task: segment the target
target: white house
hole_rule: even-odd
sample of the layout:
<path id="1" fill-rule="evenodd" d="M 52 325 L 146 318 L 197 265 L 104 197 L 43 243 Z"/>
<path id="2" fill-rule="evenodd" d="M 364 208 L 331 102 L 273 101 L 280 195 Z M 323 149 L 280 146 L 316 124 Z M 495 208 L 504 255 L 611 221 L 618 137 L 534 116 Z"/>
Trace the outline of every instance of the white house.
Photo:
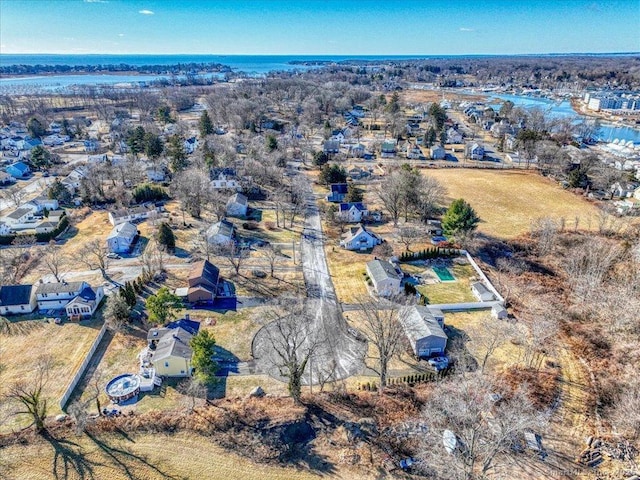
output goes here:
<path id="1" fill-rule="evenodd" d="M 458 144 L 462 143 L 463 139 L 463 138 L 462 134 L 452 127 L 447 130 L 446 135 L 446 143 L 449 144 Z"/>
<path id="2" fill-rule="evenodd" d="M 166 176 L 164 169 L 162 168 L 151 167 L 146 170 L 146 173 L 147 179 L 153 182 L 162 182 L 165 180 Z"/>
<path id="3" fill-rule="evenodd" d="M 0 222 L 0 236 L 5 236 L 10 235 L 11 231 L 10 227 L 5 223 L 4 222 Z"/>
<path id="4" fill-rule="evenodd" d="M 59 203 L 57 199 L 51 199 L 44 195 L 41 195 L 26 203 L 30 205 L 33 205 L 36 210 L 36 213 L 42 213 L 45 209 L 48 211 L 55 210 L 59 210 Z"/>
<path id="5" fill-rule="evenodd" d="M 443 322 L 439 321 L 433 314 L 427 306 L 409 306 L 401 309 L 398 318 L 411 345 L 414 353 L 418 357 L 425 358 L 444 354 L 446 348 L 448 337 L 443 329 Z"/>
<path id="6" fill-rule="evenodd" d="M 227 215 L 235 217 L 244 217 L 247 215 L 248 205 L 248 200 L 246 196 L 240 193 L 234 193 L 228 200 L 226 204 L 226 211 Z"/>
<path id="7" fill-rule="evenodd" d="M 223 245 L 229 244 L 234 241 L 235 234 L 234 229 L 234 224 L 226 220 L 222 220 L 212 225 L 206 232 L 208 244 Z"/>
<path id="8" fill-rule="evenodd" d="M 11 212 L 3 218 L 3 222 L 8 226 L 12 228 L 18 225 L 23 224 L 33 219 L 36 210 L 35 206 L 23 205 L 22 207 L 18 208 Z"/>
<path id="9" fill-rule="evenodd" d="M 493 318 L 500 319 L 504 319 L 508 318 L 508 313 L 504 306 L 497 304 L 492 307 L 491 311 L 491 315 Z"/>
<path id="10" fill-rule="evenodd" d="M 25 314 L 33 312 L 37 305 L 35 295 L 35 291 L 31 285 L 6 285 L 4 286 L 0 286 L 0 314 L 4 315 L 9 314 Z"/>
<path id="11" fill-rule="evenodd" d="M 483 160 L 485 155 L 484 147 L 477 143 L 470 143 L 465 146 L 465 156 L 470 159 L 475 160 Z"/>
<path id="12" fill-rule="evenodd" d="M 240 191 L 241 187 L 237 179 L 232 175 L 221 172 L 211 181 L 211 186 L 213 189 L 222 190 L 226 189 Z"/>
<path id="13" fill-rule="evenodd" d="M 472 293 L 477 297 L 480 302 L 491 301 L 495 299 L 494 296 L 486 287 L 482 282 L 476 282 L 471 285 Z"/>
<path id="14" fill-rule="evenodd" d="M 341 203 L 339 206 L 339 210 L 338 214 L 342 220 L 348 223 L 359 223 L 368 215 L 368 211 L 366 207 L 363 203 Z"/>
<path id="15" fill-rule="evenodd" d="M 160 210 L 156 207 L 139 206 L 131 208 L 117 210 L 109 212 L 108 216 L 110 223 L 115 226 L 121 223 L 147 219 L 153 214 L 157 213 Z"/>
<path id="16" fill-rule="evenodd" d="M 61 182 L 67 189 L 71 194 L 75 194 L 75 192 L 79 189 L 81 184 L 81 180 L 86 177 L 86 170 L 82 167 L 78 167 L 68 174 Z"/>
<path id="17" fill-rule="evenodd" d="M 103 287 L 99 287 L 94 290 L 91 286 L 87 286 L 80 291 L 64 308 L 69 319 L 74 320 L 78 320 L 91 318 L 91 317 L 98 307 L 104 296 Z"/>
<path id="18" fill-rule="evenodd" d="M 430 147 L 430 158 L 436 160 L 441 160 L 445 158 L 446 154 L 445 149 L 441 146 L 437 145 Z"/>
<path id="19" fill-rule="evenodd" d="M 194 153 L 198 146 L 198 141 L 195 136 L 190 138 L 186 140 L 185 140 L 183 145 L 184 149 L 187 154 L 191 154 Z"/>
<path id="20" fill-rule="evenodd" d="M 114 227 L 107 238 L 107 246 L 110 252 L 117 253 L 128 253 L 138 233 L 136 226 L 128 222 L 118 224 Z"/>
<path id="21" fill-rule="evenodd" d="M 375 246 L 383 242 L 377 235 L 365 229 L 364 225 L 359 225 L 355 227 L 352 227 L 346 235 L 344 239 L 340 241 L 340 246 L 348 250 L 357 251 L 355 250 L 363 251 L 371 249 Z"/>
<path id="22" fill-rule="evenodd" d="M 406 155 L 408 159 L 420 159 L 424 158 L 422 151 L 418 145 L 414 143 L 410 142 L 408 142 L 407 146 Z"/>
<path id="23" fill-rule="evenodd" d="M 366 266 L 366 271 L 369 278 L 378 295 L 383 296 L 392 296 L 400 293 L 400 287 L 402 276 L 390 262 L 376 259 L 367 263 Z"/>

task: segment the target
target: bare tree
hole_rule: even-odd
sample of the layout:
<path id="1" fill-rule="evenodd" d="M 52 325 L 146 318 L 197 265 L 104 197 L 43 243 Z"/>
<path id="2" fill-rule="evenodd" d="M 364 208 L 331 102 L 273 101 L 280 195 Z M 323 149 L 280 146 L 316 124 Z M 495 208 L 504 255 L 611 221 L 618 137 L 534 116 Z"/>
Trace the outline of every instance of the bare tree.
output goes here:
<path id="1" fill-rule="evenodd" d="M 362 331 L 375 350 L 376 356 L 366 358 L 367 366 L 379 374 L 380 384 L 380 392 L 382 392 L 387 383 L 388 367 L 392 359 L 400 353 L 405 335 L 404 330 L 399 320 L 400 309 L 398 304 L 382 300 L 372 300 L 366 303 L 360 303 L 360 313 L 362 317 Z"/>
<path id="2" fill-rule="evenodd" d="M 425 236 L 425 233 L 419 228 L 415 226 L 407 225 L 397 229 L 397 235 L 399 240 L 405 245 L 406 251 L 410 251 L 410 248 L 412 244 L 418 241 Z"/>
<path id="3" fill-rule="evenodd" d="M 500 322 L 488 315 L 480 322 L 481 326 L 479 330 L 473 333 L 472 342 L 480 347 L 481 356 L 480 363 L 481 373 L 484 373 L 487 363 L 497 350 L 508 341 L 514 332 L 514 330 L 509 322 Z"/>
<path id="4" fill-rule="evenodd" d="M 56 282 L 60 282 L 61 272 L 62 268 L 67 264 L 68 260 L 66 256 L 62 252 L 61 248 L 57 246 L 54 240 L 51 240 L 48 245 L 44 249 L 44 255 L 43 259 L 44 263 L 54 277 Z"/>
<path id="5" fill-rule="evenodd" d="M 274 274 L 275 266 L 283 259 L 282 252 L 282 247 L 271 244 L 268 244 L 262 251 L 262 255 L 267 261 L 269 265 L 270 271 L 270 276 L 274 278 Z"/>
<path id="6" fill-rule="evenodd" d="M 234 270 L 236 275 L 239 275 L 239 272 L 243 265 L 245 260 L 249 258 L 249 248 L 238 245 L 235 241 L 231 241 L 226 244 L 219 247 L 218 250 L 218 254 L 222 255 Z"/>
<path id="7" fill-rule="evenodd" d="M 546 415 L 535 410 L 524 390 L 509 392 L 492 382 L 489 376 L 466 374 L 452 376 L 438 385 L 438 395 L 432 395 L 423 409 L 422 417 L 428 425 L 428 433 L 422 437 L 422 447 L 419 456 L 425 472 L 441 479 L 455 479 L 468 480 L 486 478 L 487 474 L 495 470 L 513 454 L 513 448 L 522 438 L 525 432 L 530 429 L 537 430 L 543 428 L 546 423 Z M 494 393 L 505 394 L 501 401 L 495 402 Z"/>
<path id="8" fill-rule="evenodd" d="M 2 194 L 2 197 L 9 201 L 17 208 L 22 204 L 26 194 L 23 189 L 15 185 L 15 186 L 5 189 Z"/>
<path id="9" fill-rule="evenodd" d="M 103 278 L 106 278 L 107 259 L 108 249 L 106 245 L 99 240 L 94 240 L 85 244 L 81 251 L 80 260 L 83 263 L 90 269 L 100 269 Z"/>
<path id="10" fill-rule="evenodd" d="M 550 217 L 542 217 L 536 219 L 532 222 L 530 231 L 532 238 L 536 240 L 537 248 L 539 255 L 543 256 L 551 252 L 557 241 L 557 238 L 561 230 L 561 223 Z"/>
<path id="11" fill-rule="evenodd" d="M 43 356 L 39 357 L 33 370 L 34 376 L 29 381 L 21 380 L 9 386 L 5 395 L 8 400 L 18 404 L 20 409 L 15 412 L 16 415 L 26 415 L 30 417 L 38 433 L 44 432 L 45 426 L 45 421 L 48 411 L 48 400 L 44 393 L 45 389 L 53 363 L 50 357 Z"/>
<path id="12" fill-rule="evenodd" d="M 378 192 L 378 196 L 393 221 L 394 228 L 398 226 L 398 221 L 402 212 L 404 198 L 404 186 L 401 178 L 398 174 L 394 172 L 383 180 L 383 182 Z"/>
<path id="13" fill-rule="evenodd" d="M 589 238 L 578 248 L 573 248 L 565 263 L 565 268 L 570 280 L 574 292 L 579 298 L 584 300 L 594 293 L 600 286 L 604 280 L 605 276 L 621 253 L 620 247 L 598 238 Z"/>

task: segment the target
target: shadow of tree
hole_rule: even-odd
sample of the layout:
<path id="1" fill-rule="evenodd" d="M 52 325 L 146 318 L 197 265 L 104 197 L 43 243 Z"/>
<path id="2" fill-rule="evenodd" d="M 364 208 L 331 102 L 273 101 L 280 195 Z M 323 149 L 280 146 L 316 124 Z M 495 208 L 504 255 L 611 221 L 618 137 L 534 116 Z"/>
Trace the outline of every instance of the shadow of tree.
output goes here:
<path id="1" fill-rule="evenodd" d="M 92 480 L 97 478 L 94 472 L 94 464 L 87 460 L 79 445 L 66 439 L 57 439 L 48 432 L 44 432 L 43 437 L 54 448 L 54 456 L 52 466 L 52 474 L 55 479 L 65 480 L 69 478 L 75 478 Z"/>

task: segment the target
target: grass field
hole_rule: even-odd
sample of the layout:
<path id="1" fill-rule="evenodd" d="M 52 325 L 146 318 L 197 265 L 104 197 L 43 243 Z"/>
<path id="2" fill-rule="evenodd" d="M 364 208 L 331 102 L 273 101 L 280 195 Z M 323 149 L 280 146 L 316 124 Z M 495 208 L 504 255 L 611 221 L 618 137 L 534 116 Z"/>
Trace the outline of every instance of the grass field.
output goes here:
<path id="1" fill-rule="evenodd" d="M 255 479 L 268 480 L 309 480 L 330 477 L 326 474 L 315 473 L 302 467 L 286 467 L 257 464 L 248 459 L 227 451 L 214 444 L 206 437 L 194 434 L 181 433 L 169 436 L 161 434 L 109 435 L 72 437 L 49 441 L 42 440 L 26 445 L 17 445 L 4 448 L 0 465 L 0 477 L 9 480 L 29 479 L 34 480 L 65 479 L 70 480 L 93 479 L 128 480 L 135 479 L 208 479 L 243 480 Z M 354 471 L 338 465 L 330 478 L 355 480 L 381 477 L 377 475 L 363 476 Z"/>
<path id="2" fill-rule="evenodd" d="M 449 200 L 463 198 L 471 204 L 482 220 L 479 226 L 480 232 L 501 238 L 512 238 L 530 230 L 531 222 L 538 217 L 549 216 L 557 219 L 564 218 L 568 226 L 573 226 L 576 218 L 579 218 L 579 228 L 587 229 L 591 223 L 596 229 L 596 222 L 589 221 L 597 214 L 597 208 L 584 199 L 564 190 L 556 183 L 533 172 L 496 171 L 467 169 L 443 169 L 441 170 L 428 170 L 425 174 L 438 180 L 447 188 Z"/>
<path id="3" fill-rule="evenodd" d="M 441 282 L 418 286 L 417 290 L 425 296 L 429 304 L 453 303 L 474 302 L 476 299 L 471 291 L 470 280 L 476 273 L 470 265 L 455 265 L 448 267 L 449 271 L 454 274 L 455 280 L 448 282 Z"/>
<path id="4" fill-rule="evenodd" d="M 81 324 L 68 322 L 61 325 L 34 320 L 29 328 L 23 328 L 24 332 L 13 335 L 0 334 L 0 362 L 4 367 L 0 377 L 0 384 L 4 387 L 21 380 L 30 381 L 35 377 L 34 369 L 41 356 L 51 358 L 52 365 L 43 394 L 49 399 L 50 413 L 54 415 L 61 412 L 58 402 L 73 376 L 80 366 L 97 335 L 101 326 L 97 321 Z M 5 431 L 26 426 L 29 422 L 28 418 L 23 416 L 11 416 L 5 418 L 13 408 L 11 403 L 0 397 L 0 431 Z"/>

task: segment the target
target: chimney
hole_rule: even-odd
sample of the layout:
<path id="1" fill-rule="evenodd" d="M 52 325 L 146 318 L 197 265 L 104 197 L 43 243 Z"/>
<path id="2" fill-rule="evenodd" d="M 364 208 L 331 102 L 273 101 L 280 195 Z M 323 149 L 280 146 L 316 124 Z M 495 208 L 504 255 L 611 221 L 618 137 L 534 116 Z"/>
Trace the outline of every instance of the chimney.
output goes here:
<path id="1" fill-rule="evenodd" d="M 185 314 L 185 320 L 190 320 L 190 316 L 189 314 Z"/>

